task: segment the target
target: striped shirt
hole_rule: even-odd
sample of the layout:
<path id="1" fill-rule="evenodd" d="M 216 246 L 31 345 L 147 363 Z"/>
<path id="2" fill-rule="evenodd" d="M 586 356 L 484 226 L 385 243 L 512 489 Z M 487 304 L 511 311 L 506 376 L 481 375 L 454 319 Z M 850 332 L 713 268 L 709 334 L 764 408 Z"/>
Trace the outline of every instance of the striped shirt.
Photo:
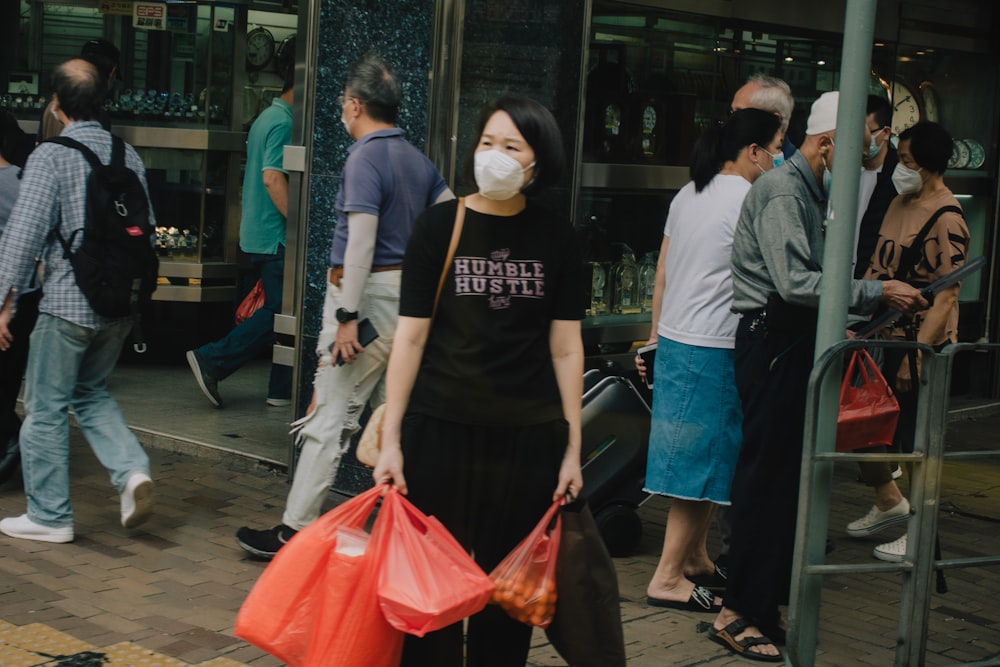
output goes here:
<path id="1" fill-rule="evenodd" d="M 75 230 L 84 228 L 86 209 L 86 184 L 91 168 L 83 154 L 72 148 L 50 143 L 41 143 L 31 154 L 24 169 L 19 196 L 0 239 L 0 299 L 5 299 L 13 288 L 22 293 L 29 285 L 39 257 L 43 263 L 43 296 L 38 310 L 89 329 L 102 329 L 117 321 L 96 314 L 77 286 L 72 267 L 53 231 L 57 228 L 62 237 L 68 240 Z M 66 126 L 61 135 L 75 139 L 89 146 L 105 165 L 110 161 L 111 135 L 96 121 L 76 121 Z M 148 194 L 144 165 L 134 149 L 126 144 L 125 165 L 137 173 Z M 82 241 L 83 233 L 78 233 L 72 248 L 77 249 Z M 152 206 L 150 202 L 150 223 L 155 227 Z"/>

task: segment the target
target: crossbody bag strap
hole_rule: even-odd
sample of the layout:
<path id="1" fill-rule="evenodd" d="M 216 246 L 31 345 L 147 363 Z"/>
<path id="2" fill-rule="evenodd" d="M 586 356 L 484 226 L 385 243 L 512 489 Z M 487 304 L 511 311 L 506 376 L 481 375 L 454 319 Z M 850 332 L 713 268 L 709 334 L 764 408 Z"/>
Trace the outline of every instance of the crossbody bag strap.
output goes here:
<path id="1" fill-rule="evenodd" d="M 449 246 L 437 287 L 431 317 L 431 321 L 433 322 L 448 271 L 453 261 L 461 234 L 465 216 L 465 198 L 461 196 L 458 200 L 458 205 Z"/>
<path id="2" fill-rule="evenodd" d="M 954 205 L 947 205 L 937 210 L 918 233 L 909 247 L 914 251 L 908 254 L 911 260 L 907 266 L 898 266 L 894 278 L 901 281 L 909 282 L 910 275 L 919 263 L 920 258 L 923 254 L 922 248 L 927 236 L 941 215 L 948 212 L 956 213 L 961 216 L 963 211 Z"/>

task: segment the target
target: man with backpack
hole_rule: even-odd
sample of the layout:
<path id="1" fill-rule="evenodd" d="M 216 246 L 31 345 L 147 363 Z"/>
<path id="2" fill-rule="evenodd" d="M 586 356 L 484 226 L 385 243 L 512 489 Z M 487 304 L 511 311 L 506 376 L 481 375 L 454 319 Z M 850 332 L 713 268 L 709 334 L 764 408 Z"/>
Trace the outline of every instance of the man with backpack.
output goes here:
<path id="1" fill-rule="evenodd" d="M 52 74 L 54 107 L 65 127 L 60 139 L 73 139 L 85 148 L 43 141 L 31 154 L 24 171 L 19 196 L 0 240 L 0 350 L 11 344 L 10 325 L 19 292 L 30 283 L 39 257 L 45 266 L 38 320 L 33 331 L 26 372 L 25 419 L 20 432 L 24 484 L 27 501 L 27 514 L 0 521 L 0 532 L 12 537 L 48 542 L 69 542 L 74 539 L 73 512 L 70 500 L 68 410 L 72 407 L 80 428 L 120 494 L 120 522 L 129 529 L 147 520 L 153 508 L 149 459 L 128 426 L 106 384 L 134 322 L 138 306 L 148 300 L 155 286 L 154 221 L 143 164 L 134 149 L 104 130 L 95 119 L 102 105 L 107 83 L 92 64 L 76 58 L 59 65 Z"/>

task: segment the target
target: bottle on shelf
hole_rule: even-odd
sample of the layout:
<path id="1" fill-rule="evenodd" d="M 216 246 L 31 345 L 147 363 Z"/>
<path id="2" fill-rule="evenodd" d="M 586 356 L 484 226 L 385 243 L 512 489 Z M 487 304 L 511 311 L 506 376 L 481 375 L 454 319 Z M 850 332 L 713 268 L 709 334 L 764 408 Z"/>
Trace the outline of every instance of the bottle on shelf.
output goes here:
<path id="1" fill-rule="evenodd" d="M 651 251 L 644 254 L 642 261 L 639 266 L 638 278 L 641 307 L 642 312 L 651 312 L 653 307 L 653 303 L 655 284 L 656 269 L 658 257 L 658 251 Z"/>
<path id="2" fill-rule="evenodd" d="M 618 314 L 631 314 L 641 312 L 641 304 L 639 290 L 639 269 L 633 250 L 625 244 L 620 244 L 622 248 L 622 259 L 612 266 L 612 283 L 613 287 L 612 312 Z"/>
<path id="3" fill-rule="evenodd" d="M 594 316 L 606 314 L 609 309 L 606 295 L 607 277 L 607 272 L 604 265 L 600 262 L 588 262 L 587 267 L 590 277 L 590 296 L 589 305 L 586 311 L 587 316 Z"/>

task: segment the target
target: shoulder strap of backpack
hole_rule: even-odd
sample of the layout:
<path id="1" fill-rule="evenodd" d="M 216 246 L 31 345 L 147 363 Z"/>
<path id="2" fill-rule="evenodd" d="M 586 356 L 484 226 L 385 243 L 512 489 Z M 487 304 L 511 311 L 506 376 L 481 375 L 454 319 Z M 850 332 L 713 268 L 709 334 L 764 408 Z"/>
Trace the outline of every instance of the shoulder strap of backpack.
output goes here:
<path id="1" fill-rule="evenodd" d="M 82 153 L 94 169 L 104 166 L 96 154 L 86 145 L 72 138 L 61 136 L 57 136 L 45 140 L 45 142 L 54 143 L 69 147 L 77 150 Z"/>
<path id="2" fill-rule="evenodd" d="M 906 266 L 899 266 L 896 271 L 895 278 L 902 281 L 908 281 L 911 273 L 919 262 L 919 257 L 922 252 L 922 247 L 927 236 L 941 215 L 948 212 L 955 213 L 962 216 L 962 209 L 952 205 L 947 205 L 937 210 L 929 219 L 915 237 L 910 246 L 914 252 L 908 254 L 910 259 Z"/>

